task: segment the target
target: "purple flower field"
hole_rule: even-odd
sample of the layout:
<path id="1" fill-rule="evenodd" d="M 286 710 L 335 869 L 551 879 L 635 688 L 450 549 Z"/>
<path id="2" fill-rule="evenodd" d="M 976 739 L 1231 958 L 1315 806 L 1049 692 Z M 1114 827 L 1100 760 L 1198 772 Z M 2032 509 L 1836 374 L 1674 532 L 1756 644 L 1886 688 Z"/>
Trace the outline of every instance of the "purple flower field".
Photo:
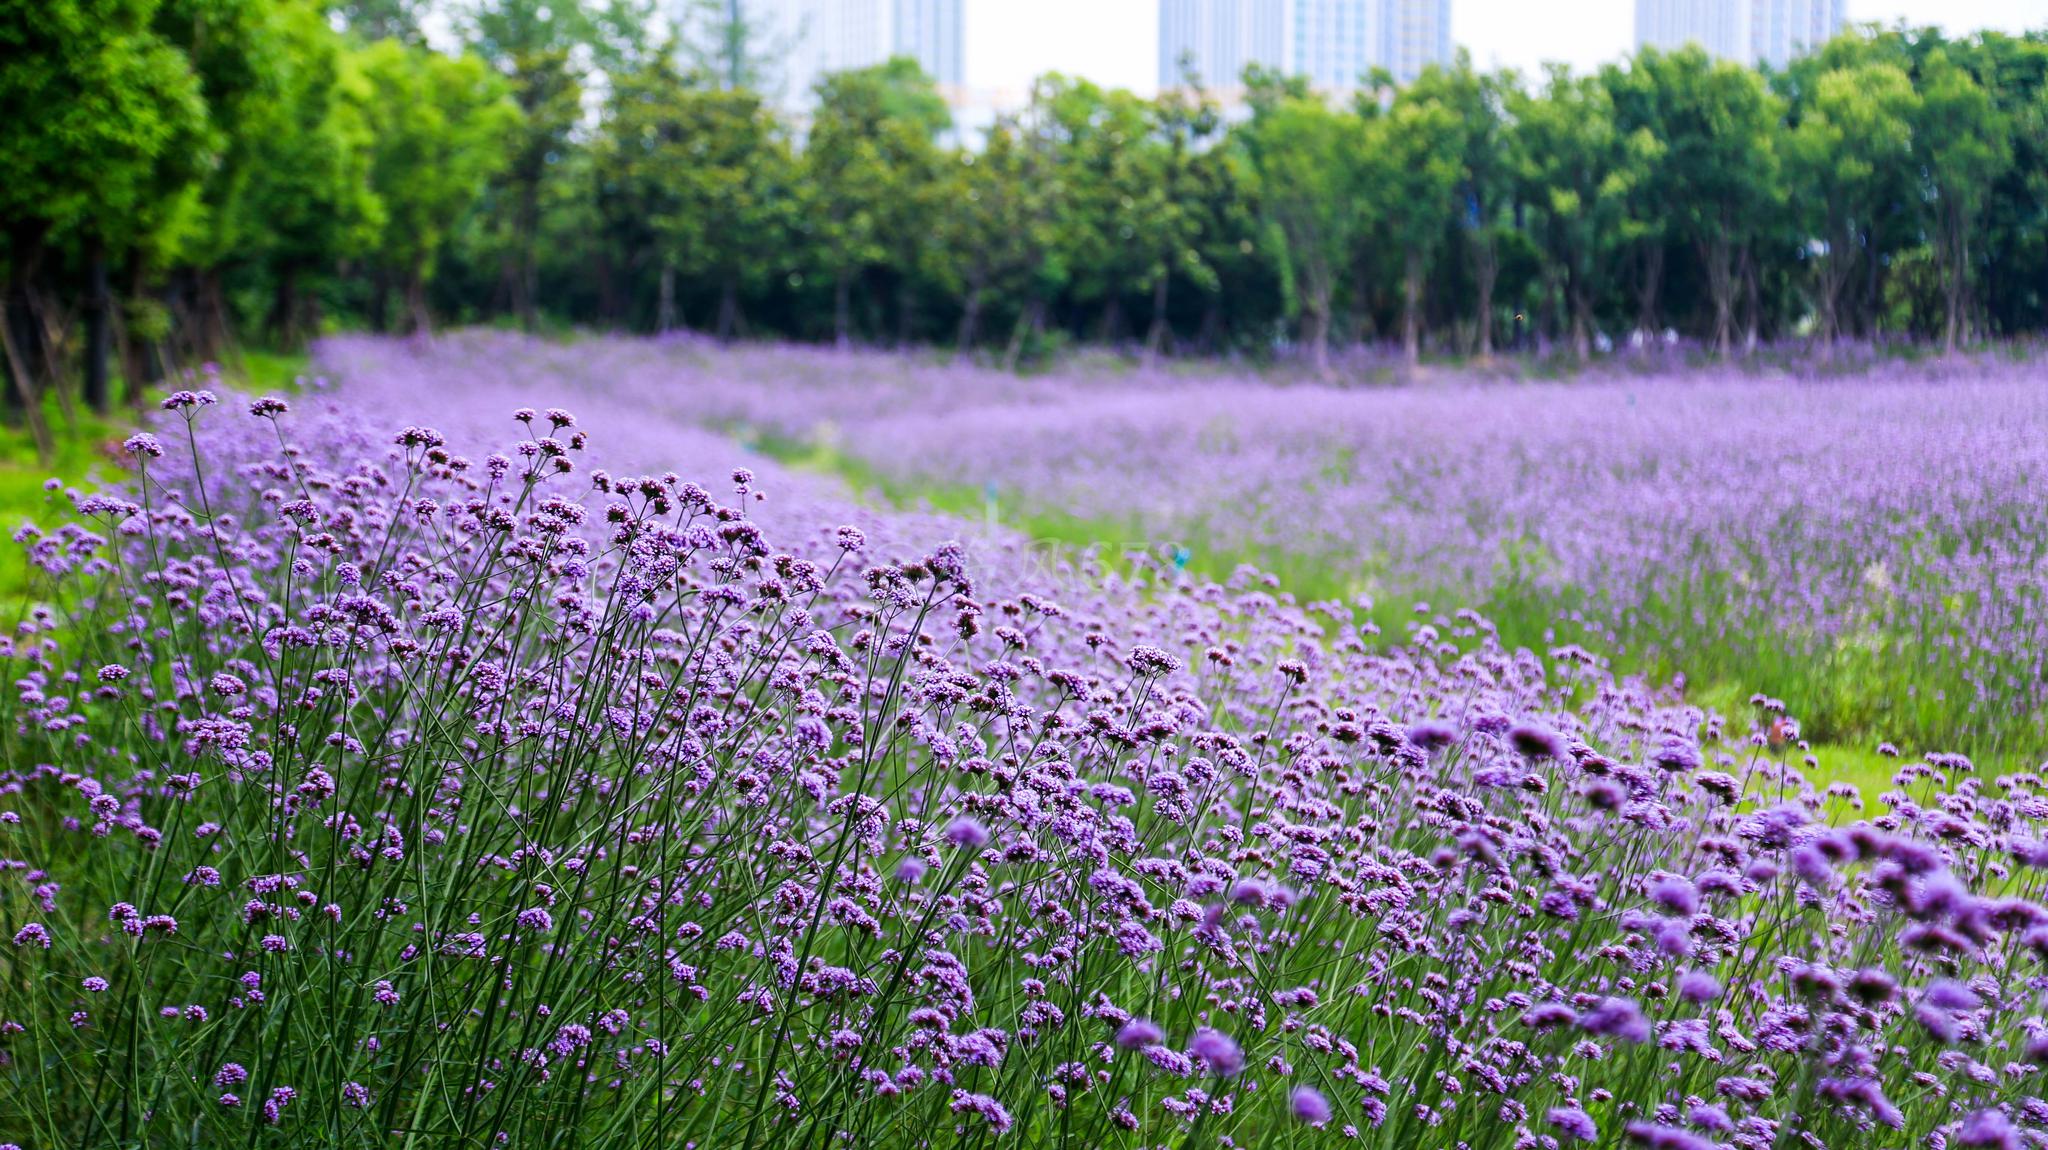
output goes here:
<path id="1" fill-rule="evenodd" d="M 1515 645 L 1476 610 L 1369 610 L 1245 569 L 1218 581 L 1162 558 L 1105 563 L 986 519 L 882 508 L 706 429 L 830 438 L 877 474 L 936 484 L 989 484 L 1045 509 L 1357 564 L 1357 593 L 1393 597 L 1407 580 L 1469 580 L 1476 601 L 1502 578 L 1495 549 L 1527 540 L 1537 583 L 1586 591 L 1589 621 L 1624 641 L 1688 562 L 1732 567 L 1687 610 L 1750 609 L 1808 653 L 1923 624 L 1913 651 L 2010 672 L 2037 588 L 2023 563 L 2044 408 L 2024 378 L 1819 385 L 1686 381 L 1353 393 L 1162 377 L 1007 380 L 871 357 L 467 336 L 428 348 L 348 340 L 324 352 L 339 381 L 278 400 L 181 391 L 129 445 L 138 478 L 22 532 L 46 607 L 10 642 L 0 785 L 0 1141 L 40 1146 L 1083 1147 L 1916 1147 L 2006 1150 L 2048 1144 L 2048 787 L 2037 773 L 1980 773 L 1963 754 L 1901 755 L 1882 795 L 1829 781 L 1792 708 L 1770 697 L 1723 715 L 1613 666 L 1600 643 Z"/>
<path id="2" fill-rule="evenodd" d="M 1716 686 L 1725 705 L 1760 690 L 1792 702 L 1821 737 L 1868 747 L 1885 740 L 2035 764 L 2048 746 L 2048 365 L 2002 359 L 1926 365 L 1877 364 L 1839 378 L 1748 377 L 1723 370 L 1552 383 L 1427 384 L 1404 388 L 1277 387 L 1259 378 L 1106 371 L 1023 378 L 890 356 L 607 339 L 556 345 L 475 333 L 421 356 L 402 344 L 347 339 L 327 346 L 324 362 L 353 378 L 404 380 L 412 388 L 502 387 L 538 397 L 566 385 L 667 426 L 711 427 L 851 465 L 860 480 L 980 518 L 986 508 L 1052 534 L 1149 548 L 1221 577 L 1242 561 L 1279 573 L 1302 598 L 1369 599 L 1397 613 L 1415 599 L 1483 610 L 1519 643 L 1578 642 L 1655 677 Z"/>

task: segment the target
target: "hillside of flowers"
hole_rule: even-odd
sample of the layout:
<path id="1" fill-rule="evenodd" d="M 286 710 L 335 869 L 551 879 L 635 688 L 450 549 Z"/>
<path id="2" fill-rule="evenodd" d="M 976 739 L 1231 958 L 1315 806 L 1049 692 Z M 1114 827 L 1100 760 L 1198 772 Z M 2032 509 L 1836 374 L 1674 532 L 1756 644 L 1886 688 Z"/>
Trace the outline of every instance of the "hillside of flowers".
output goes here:
<path id="1" fill-rule="evenodd" d="M 19 1146 L 991 1147 L 995 1146 L 1513 1148 L 2019 1147 L 2048 1145 L 2048 787 L 2037 774 L 1979 772 L 1964 754 L 1902 755 L 1883 794 L 1830 782 L 1793 709 L 1766 694 L 1724 715 L 1612 667 L 1596 646 L 1507 643 L 1483 614 L 1416 606 L 1396 622 L 1352 599 L 1307 600 L 1248 566 L 1218 581 L 1162 560 L 1103 564 L 988 521 L 890 510 L 684 424 L 770 423 L 767 389 L 722 391 L 641 344 L 577 344 L 560 353 L 495 338 L 331 349 L 340 382 L 261 399 L 195 380 L 126 443 L 134 479 L 99 493 L 53 491 L 50 514 L 15 534 L 35 565 L 38 607 L 7 643 L 0 760 L 0 1144 Z M 1230 475 L 1227 392 L 1213 382 L 1021 382 L 1019 407 L 966 439 L 972 378 L 931 371 L 831 406 L 794 385 L 783 402 L 869 440 L 876 464 L 944 469 L 973 454 L 1043 498 L 1203 497 L 1211 531 L 1256 534 L 1271 507 L 1251 460 Z M 1460 504 L 1490 476 L 1581 474 L 1586 493 L 1528 492 L 1557 519 L 1559 564 L 1623 552 L 1605 535 L 1571 550 L 1623 449 L 1647 503 L 1743 439 L 1706 419 L 1776 393 L 1782 417 L 1805 393 L 1707 381 L 1644 403 L 1637 439 L 1570 425 L 1620 392 L 1550 393 L 1531 448 L 1449 459 L 1425 521 L 1461 507 L 1481 540 L 1488 508 Z M 1838 447 L 1842 498 L 1873 499 L 1915 467 L 2005 491 L 2028 461 L 2026 397 L 1995 378 L 1967 392 L 2010 446 L 1892 460 L 1880 435 Z M 1396 471 L 1403 432 L 1481 443 L 1502 415 L 1453 418 L 1455 391 L 1347 397 L 1302 391 L 1271 418 L 1352 429 Z M 1051 417 L 1091 402 L 1184 408 L 1151 439 L 1098 414 L 1063 426 L 1084 473 L 1061 472 Z M 1372 496 L 1330 483 L 1294 521 L 1401 536 L 1333 513 Z M 1905 383 L 1844 396 L 1883 410 L 1934 388 Z M 1801 548 L 1812 543 L 1790 498 L 1766 505 Z M 1788 620 L 1831 584 L 1783 589 Z M 1990 533 L 1959 488 L 1943 513 Z M 1401 425 L 1340 415 L 1409 407 Z"/>
<path id="2" fill-rule="evenodd" d="M 1074 370 L 1024 378 L 914 358 L 774 348 L 721 349 L 703 342 L 590 339 L 563 346 L 475 333 L 422 354 L 392 342 L 341 340 L 323 353 L 337 369 L 439 389 L 502 373 L 540 395 L 552 380 L 635 404 L 661 423 L 715 428 L 855 463 L 861 480 L 970 511 L 1078 518 L 1082 533 L 1225 575 L 1240 561 L 1281 573 L 1301 592 L 1403 607 L 1415 598 L 1482 609 L 1521 643 L 1577 642 L 1648 674 L 1787 698 L 1830 741 L 1954 748 L 2030 764 L 2048 753 L 2048 477 L 2048 372 L 2039 361 L 2001 356 L 1923 364 L 1803 357 L 1804 369 L 1615 371 L 1565 383 L 1451 380 L 1399 387 L 1275 385 L 1249 373 Z"/>

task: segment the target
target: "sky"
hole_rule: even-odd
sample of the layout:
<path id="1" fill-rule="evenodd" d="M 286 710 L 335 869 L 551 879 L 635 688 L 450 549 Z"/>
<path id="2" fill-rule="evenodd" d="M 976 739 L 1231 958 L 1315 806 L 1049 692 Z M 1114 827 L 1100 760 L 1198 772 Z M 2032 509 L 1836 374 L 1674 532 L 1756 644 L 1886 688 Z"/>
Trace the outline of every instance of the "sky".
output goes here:
<path id="1" fill-rule="evenodd" d="M 966 71 L 970 88 L 1022 91 L 1037 74 L 1054 70 L 1078 74 L 1100 83 L 1148 93 L 1157 86 L 1157 0 L 966 0 Z M 1634 0 L 1452 0 L 1454 41 L 1470 49 L 1477 64 L 1535 71 L 1544 61 L 1559 60 L 1584 70 L 1617 57 L 1632 48 Z M 1958 35 L 1984 27 L 2014 32 L 2048 26 L 2048 0 L 1848 0 L 1851 20 L 1932 24 Z"/>

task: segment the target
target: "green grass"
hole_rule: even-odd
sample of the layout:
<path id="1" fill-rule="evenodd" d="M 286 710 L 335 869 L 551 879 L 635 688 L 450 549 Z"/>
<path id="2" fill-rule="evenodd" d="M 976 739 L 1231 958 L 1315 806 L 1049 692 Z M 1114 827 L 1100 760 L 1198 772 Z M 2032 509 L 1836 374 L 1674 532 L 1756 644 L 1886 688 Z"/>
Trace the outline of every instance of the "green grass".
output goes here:
<path id="1" fill-rule="evenodd" d="M 43 414 L 54 448 L 47 463 L 38 457 L 34 440 L 17 409 L 0 416 L 0 533 L 10 534 L 25 521 L 48 525 L 69 509 L 62 488 L 92 489 L 121 480 L 128 475 L 120 443 L 139 422 L 133 412 L 119 408 L 102 417 L 75 403 L 69 412 L 53 393 L 43 396 Z M 257 392 L 295 391 L 295 380 L 310 369 L 308 356 L 244 349 L 225 378 L 231 385 Z M 29 579 L 26 558 L 18 547 L 0 543 L 0 622 L 18 620 L 28 604 Z M 125 384 L 117 379 L 113 384 L 115 394 L 125 394 Z M 45 488 L 51 478 L 63 485 L 55 492 Z"/>

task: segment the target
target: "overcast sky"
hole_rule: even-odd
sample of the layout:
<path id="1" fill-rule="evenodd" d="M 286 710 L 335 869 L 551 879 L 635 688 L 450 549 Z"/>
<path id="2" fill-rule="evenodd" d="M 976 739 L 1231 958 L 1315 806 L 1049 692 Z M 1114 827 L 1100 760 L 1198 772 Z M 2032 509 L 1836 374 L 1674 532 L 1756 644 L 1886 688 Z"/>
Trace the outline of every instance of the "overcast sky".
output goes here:
<path id="1" fill-rule="evenodd" d="M 1157 85 L 1157 0 L 966 0 L 966 71 L 973 88 L 1024 88 L 1035 75 L 1053 70 L 1079 74 L 1102 84 L 1149 92 Z M 1453 36 L 1483 66 L 1506 65 L 1531 73 L 1544 61 L 1558 60 L 1584 70 L 1625 53 L 1632 45 L 1634 0 L 1453 0 Z M 1849 0 L 1850 19 L 1939 25 L 1955 35 L 1986 27 L 2014 32 L 2048 26 L 2048 0 Z"/>

